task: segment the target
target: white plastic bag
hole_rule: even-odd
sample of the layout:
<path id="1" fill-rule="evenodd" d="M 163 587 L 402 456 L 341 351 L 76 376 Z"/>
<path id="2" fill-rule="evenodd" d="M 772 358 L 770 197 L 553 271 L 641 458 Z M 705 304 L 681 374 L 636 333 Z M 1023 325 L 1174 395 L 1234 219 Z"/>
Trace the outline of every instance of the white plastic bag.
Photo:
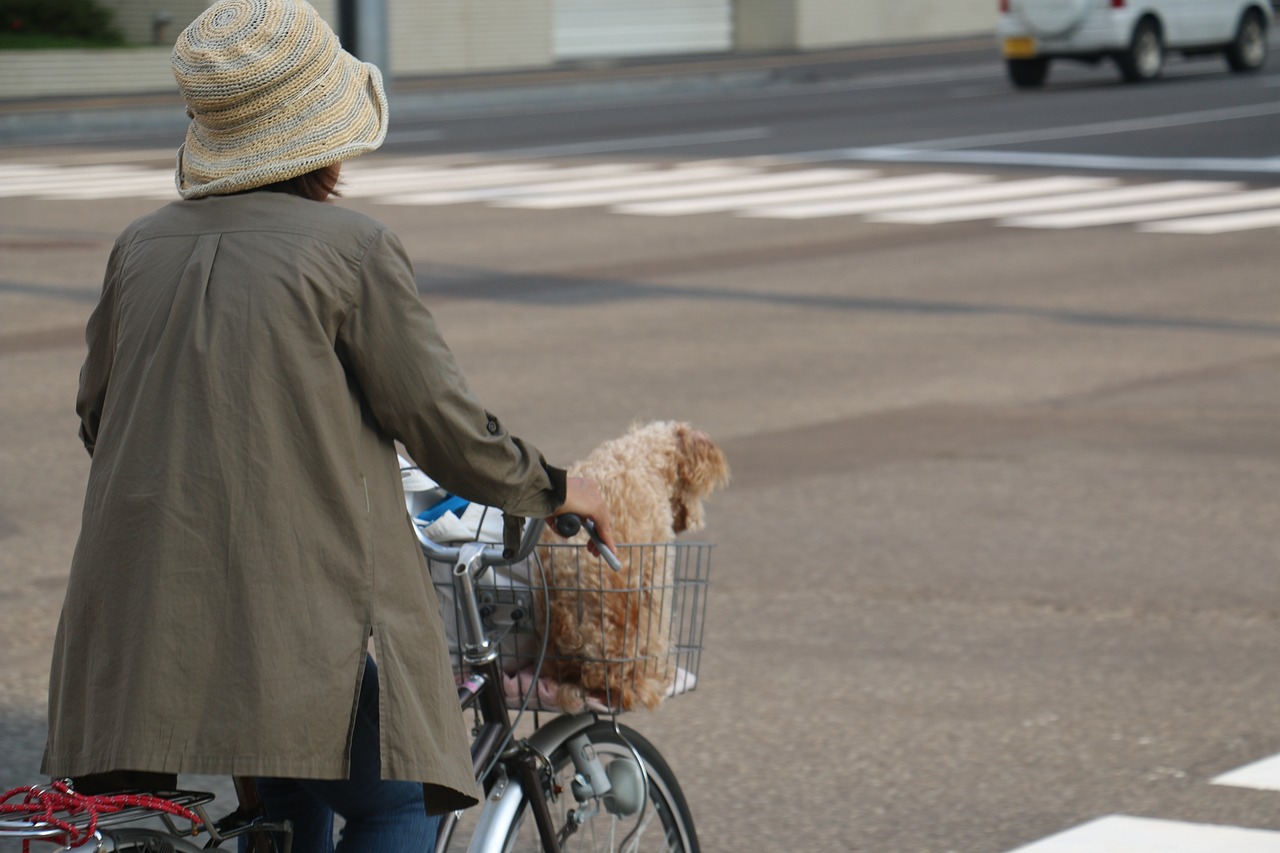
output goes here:
<path id="1" fill-rule="evenodd" d="M 506 631 L 498 646 L 503 670 L 511 674 L 535 661 L 541 648 L 540 624 L 537 617 L 533 585 L 540 582 L 536 561 L 531 558 L 509 566 L 491 567 L 476 582 L 476 594 L 483 613 L 487 613 L 486 628 Z M 458 514 L 457 507 L 440 511 L 441 506 L 460 503 L 410 461 L 401 455 L 399 459 L 407 509 L 413 521 L 428 538 L 445 546 L 474 541 L 498 545 L 503 542 L 504 515 L 499 509 L 469 502 Z M 451 657 L 456 668 L 462 668 L 460 635 L 461 608 L 456 599 L 451 564 L 430 560 L 428 564 L 443 618 Z"/>

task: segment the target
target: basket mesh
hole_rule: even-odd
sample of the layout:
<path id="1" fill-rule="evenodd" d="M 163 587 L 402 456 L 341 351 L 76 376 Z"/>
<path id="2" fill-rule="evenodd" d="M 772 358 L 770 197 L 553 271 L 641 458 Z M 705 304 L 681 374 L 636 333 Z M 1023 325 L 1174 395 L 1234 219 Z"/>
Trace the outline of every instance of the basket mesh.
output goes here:
<path id="1" fill-rule="evenodd" d="M 539 546 L 531 559 L 508 567 L 490 568 L 475 586 L 482 619 L 489 634 L 499 638 L 500 665 L 522 692 L 547 689 L 548 683 L 577 687 L 600 707 L 625 710 L 657 704 L 658 699 L 694 690 L 701 656 L 709 579 L 711 546 L 705 543 L 681 543 L 619 545 L 618 555 L 623 571 L 615 572 L 581 545 L 557 544 Z M 465 621 L 453 585 L 450 564 L 428 561 L 445 622 L 455 671 L 464 673 Z M 523 702 L 525 695 L 512 696 L 509 689 L 507 698 Z"/>

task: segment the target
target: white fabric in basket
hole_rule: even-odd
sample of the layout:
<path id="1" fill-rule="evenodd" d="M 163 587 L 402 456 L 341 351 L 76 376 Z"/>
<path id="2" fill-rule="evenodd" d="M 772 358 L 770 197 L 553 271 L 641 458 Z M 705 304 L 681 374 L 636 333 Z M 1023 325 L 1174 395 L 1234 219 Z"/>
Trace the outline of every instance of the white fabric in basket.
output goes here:
<path id="1" fill-rule="evenodd" d="M 418 519 L 418 514 L 434 506 L 449 494 L 409 460 L 400 455 L 399 459 L 407 509 L 412 519 L 433 542 L 449 545 L 471 541 L 499 545 L 503 540 L 504 517 L 501 510 L 472 503 L 459 516 L 447 511 L 428 525 Z M 451 659 L 458 665 L 460 652 L 460 632 L 451 565 L 431 560 L 429 566 L 445 627 Z M 537 567 L 526 560 L 509 566 L 489 568 L 477 581 L 478 593 L 486 586 L 505 591 L 525 591 L 527 601 L 534 601 L 528 580 L 537 577 Z M 540 636 L 532 633 L 508 633 L 498 645 L 504 670 L 514 672 L 536 658 L 541 648 Z"/>

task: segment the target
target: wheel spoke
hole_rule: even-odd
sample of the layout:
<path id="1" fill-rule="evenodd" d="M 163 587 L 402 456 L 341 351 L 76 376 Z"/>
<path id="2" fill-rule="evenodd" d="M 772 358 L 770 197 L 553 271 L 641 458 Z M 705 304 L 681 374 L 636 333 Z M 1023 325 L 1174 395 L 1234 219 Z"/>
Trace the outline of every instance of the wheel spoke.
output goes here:
<path id="1" fill-rule="evenodd" d="M 645 800 L 641 809 L 630 814 L 617 815 L 609 812 L 601 801 L 588 795 L 587 802 L 572 805 L 573 812 L 560 811 L 567 821 L 560 832 L 561 848 L 566 851 L 590 851 L 600 853 L 698 853 L 697 837 L 683 794 L 667 763 L 651 744 L 625 726 L 614 727 L 613 722 L 600 722 L 583 732 L 605 765 L 621 760 L 639 764 L 645 775 Z M 531 810 L 522 805 L 504 829 L 507 853 L 537 853 L 542 849 Z M 566 744 L 551 755 L 554 779 L 547 781 L 567 793 L 574 790 L 572 779 L 576 772 Z M 461 850 L 467 844 L 464 833 L 458 833 L 453 840 Z"/>

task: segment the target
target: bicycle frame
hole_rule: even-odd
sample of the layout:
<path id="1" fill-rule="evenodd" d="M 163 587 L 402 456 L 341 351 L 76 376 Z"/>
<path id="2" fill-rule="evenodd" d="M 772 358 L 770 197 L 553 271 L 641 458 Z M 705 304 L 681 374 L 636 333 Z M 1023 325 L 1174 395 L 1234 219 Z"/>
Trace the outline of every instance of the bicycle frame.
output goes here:
<path id="1" fill-rule="evenodd" d="M 453 564 L 453 578 L 461 609 L 461 625 L 466 640 L 461 646 L 469 674 L 458 690 L 461 710 L 476 709 L 481 721 L 473 735 L 472 762 L 478 785 L 483 787 L 486 799 L 469 853 L 499 852 L 505 839 L 499 836 L 500 830 L 509 825 L 523 801 L 531 808 L 544 853 L 560 853 L 561 847 L 540 774 L 550 770 L 550 756 L 561 745 L 597 721 L 593 713 L 565 714 L 538 728 L 529 738 L 511 744 L 514 728 L 504 692 L 496 638 L 488 635 L 481 618 L 474 580 L 489 566 L 521 559 L 531 553 L 544 523 L 539 520 L 529 522 L 516 558 L 501 556 L 498 547 L 471 542 L 452 549 L 437 545 L 417 531 L 425 553 L 433 559 L 449 559 Z M 608 793 L 612 785 L 603 766 L 590 750 L 574 748 L 571 752 L 576 769 L 599 796 Z M 458 821 L 456 812 L 442 820 L 437 841 L 437 853 L 445 851 Z"/>

